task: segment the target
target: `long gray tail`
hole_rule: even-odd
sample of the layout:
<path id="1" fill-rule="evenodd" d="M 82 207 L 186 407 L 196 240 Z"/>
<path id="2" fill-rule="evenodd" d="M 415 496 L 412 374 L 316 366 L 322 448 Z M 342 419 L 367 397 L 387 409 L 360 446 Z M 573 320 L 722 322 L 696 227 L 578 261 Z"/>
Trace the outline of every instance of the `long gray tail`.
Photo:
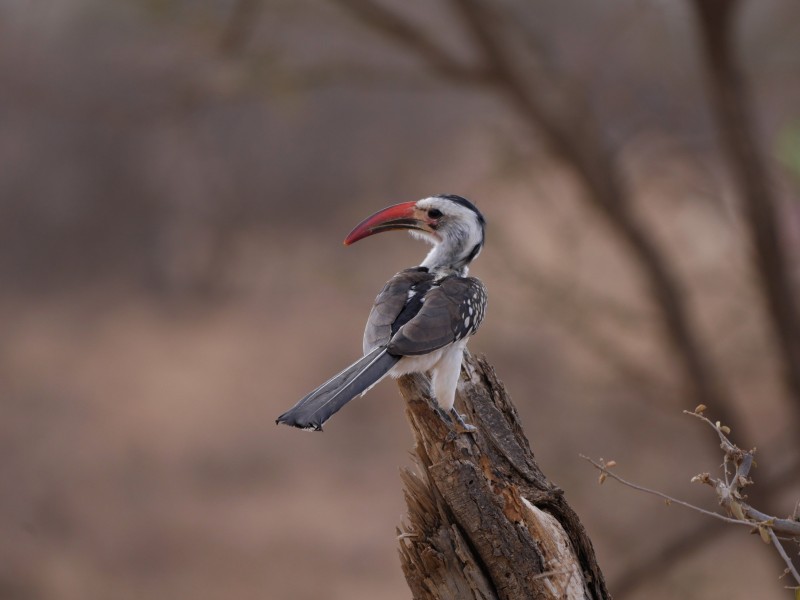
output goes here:
<path id="1" fill-rule="evenodd" d="M 360 394 L 362 394 L 383 378 L 390 369 L 399 361 L 400 357 L 389 354 L 385 348 L 378 347 L 336 375 L 306 396 L 288 411 L 278 417 L 276 422 L 304 429 L 321 431 L 324 423 L 348 402 Z"/>

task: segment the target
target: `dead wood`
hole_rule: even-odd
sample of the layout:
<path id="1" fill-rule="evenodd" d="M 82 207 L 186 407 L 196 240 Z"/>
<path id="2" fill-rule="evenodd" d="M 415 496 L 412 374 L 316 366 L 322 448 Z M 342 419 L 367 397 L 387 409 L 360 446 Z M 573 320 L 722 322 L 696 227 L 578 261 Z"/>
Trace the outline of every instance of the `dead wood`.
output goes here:
<path id="1" fill-rule="evenodd" d="M 478 430 L 473 434 L 449 435 L 452 428 L 435 411 L 427 378 L 421 375 L 403 376 L 398 383 L 407 404 L 407 416 L 415 437 L 415 457 L 419 472 L 402 472 L 408 509 L 407 521 L 398 529 L 402 567 L 415 599 L 610 599 L 588 535 L 562 493 L 540 470 L 521 428 L 517 412 L 492 367 L 484 359 L 466 355 L 455 405 Z"/>

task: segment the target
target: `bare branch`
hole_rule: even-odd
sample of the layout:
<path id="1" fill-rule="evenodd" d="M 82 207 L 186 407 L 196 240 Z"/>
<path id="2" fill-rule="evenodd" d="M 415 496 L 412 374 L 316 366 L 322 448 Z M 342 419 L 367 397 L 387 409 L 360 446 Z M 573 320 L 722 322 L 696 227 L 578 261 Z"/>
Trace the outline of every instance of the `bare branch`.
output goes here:
<path id="1" fill-rule="evenodd" d="M 765 542 L 771 542 L 778 548 L 780 556 L 791 567 L 789 572 L 796 573 L 796 569 L 781 543 L 778 534 L 789 537 L 794 541 L 800 540 L 800 523 L 793 518 L 783 519 L 772 516 L 755 509 L 745 502 L 744 489 L 754 483 L 747 477 L 754 463 L 753 457 L 755 450 L 743 451 L 727 437 L 731 429 L 719 422 L 713 422 L 701 413 L 706 410 L 706 406 L 698 406 L 694 412 L 684 411 L 684 413 L 699 419 L 713 429 L 717 435 L 725 458 L 723 479 L 712 478 L 708 473 L 703 473 L 692 478 L 692 481 L 706 484 L 715 489 L 720 505 L 725 507 L 733 517 L 728 517 L 709 511 L 659 492 L 627 481 L 616 475 L 609 469 L 616 464 L 593 461 L 586 456 L 580 455 L 601 472 L 601 482 L 610 477 L 631 488 L 662 498 L 669 503 L 673 502 L 705 515 L 727 523 L 744 525 L 759 532 Z M 735 465 L 736 469 L 729 479 L 728 475 L 728 464 Z M 796 578 L 799 585 L 800 578 Z"/>
<path id="2" fill-rule="evenodd" d="M 683 534 L 676 536 L 660 545 L 658 550 L 649 555 L 640 558 L 638 562 L 626 568 L 625 572 L 612 583 L 616 598 L 624 598 L 643 584 L 652 581 L 653 573 L 666 571 L 673 565 L 685 560 L 689 553 L 699 551 L 716 541 L 723 535 L 731 530 L 722 521 L 704 519 Z M 794 477 L 800 468 L 800 461 L 794 461 L 779 472 L 774 474 L 767 480 L 759 482 L 758 487 L 762 497 L 770 497 L 778 494 L 788 486 L 794 483 Z"/>
<path id="3" fill-rule="evenodd" d="M 793 519 L 778 518 L 759 511 L 743 501 L 741 490 L 752 483 L 748 478 L 750 469 L 754 463 L 753 456 L 756 450 L 743 451 L 728 438 L 723 424 L 714 422 L 698 412 L 682 411 L 686 414 L 701 420 L 714 429 L 720 440 L 720 446 L 725 454 L 726 462 L 731 462 L 737 466 L 737 470 L 729 483 L 720 481 L 717 485 L 717 492 L 721 504 L 729 508 L 738 504 L 745 516 L 753 522 L 758 524 L 769 523 L 770 528 L 780 533 L 791 536 L 800 536 L 800 522 Z"/>
<path id="4" fill-rule="evenodd" d="M 593 118 L 591 111 L 577 95 L 566 93 L 563 82 L 555 80 L 551 71 L 545 69 L 531 70 L 530 61 L 522 65 L 517 45 L 512 48 L 509 40 L 510 32 L 501 28 L 506 24 L 497 8 L 479 0 L 451 0 L 451 4 L 464 23 L 482 57 L 482 67 L 466 67 L 443 49 L 409 20 L 371 0 L 333 0 L 370 29 L 386 35 L 391 41 L 418 56 L 435 72 L 456 83 L 492 89 L 507 101 L 536 135 L 543 134 L 543 139 L 554 155 L 572 168 L 585 189 L 584 198 L 588 205 L 605 217 L 613 233 L 628 247 L 648 281 L 652 300 L 660 309 L 668 342 L 692 387 L 698 402 L 714 405 L 722 412 L 725 420 L 740 431 L 745 431 L 695 332 L 679 279 L 668 260 L 631 207 L 631 195 L 623 180 L 609 143 Z M 525 46 L 530 50 L 538 45 L 529 41 Z"/>
<path id="5" fill-rule="evenodd" d="M 745 526 L 752 530 L 754 526 L 759 530 L 768 534 L 783 560 L 787 563 L 797 582 L 800 586 L 800 578 L 791 560 L 776 535 L 775 530 L 790 536 L 800 536 L 800 523 L 785 519 L 780 519 L 766 515 L 745 505 L 741 506 L 745 515 L 751 520 L 727 517 L 718 513 L 710 511 L 658 491 L 628 481 L 618 476 L 605 465 L 581 454 L 579 456 L 590 463 L 601 472 L 601 483 L 607 476 L 635 490 L 659 497 L 669 504 L 677 504 L 699 513 L 729 524 Z"/>
<path id="6" fill-rule="evenodd" d="M 674 503 L 685 507 L 700 513 L 731 524 L 741 525 L 745 525 L 752 529 L 753 524 L 749 523 L 725 516 L 715 512 L 706 510 L 684 501 L 677 499 L 659 491 L 648 488 L 628 481 L 622 478 L 617 475 L 603 464 L 595 461 L 587 456 L 580 454 L 579 456 L 591 464 L 603 474 L 632 489 L 656 496 L 666 501 L 670 504 Z"/>
<path id="7" fill-rule="evenodd" d="M 800 585 L 800 576 L 791 559 L 786 553 L 785 549 L 772 528 L 768 528 L 767 530 L 772 543 L 785 563 L 786 563 L 788 572 L 791 573 L 799 587 Z"/>
<path id="8" fill-rule="evenodd" d="M 800 317 L 789 274 L 789 264 L 782 241 L 779 207 L 770 184 L 765 161 L 756 136 L 752 110 L 744 81 L 734 56 L 732 39 L 735 12 L 740 3 L 729 0 L 692 0 L 697 16 L 707 69 L 708 88 L 718 125 L 719 137 L 730 166 L 731 174 L 741 191 L 748 226 L 755 251 L 753 258 L 754 266 L 760 280 L 766 308 L 778 349 L 782 357 L 786 388 L 796 405 L 798 418 L 800 419 Z"/>
<path id="9" fill-rule="evenodd" d="M 431 70 L 456 83 L 493 90 L 503 97 L 530 127 L 534 135 L 541 135 L 553 154 L 571 166 L 585 189 L 585 201 L 606 218 L 613 233 L 630 248 L 632 254 L 648 281 L 652 299 L 661 311 L 667 341 L 692 387 L 698 402 L 714 405 L 721 414 L 723 421 L 747 437 L 747 433 L 694 328 L 680 280 L 667 257 L 654 241 L 644 225 L 632 209 L 632 196 L 606 137 L 592 117 L 591 111 L 579 98 L 561 93 L 563 86 L 551 77 L 552 73 L 527 69 L 517 52 L 519 46 L 510 47 L 504 38 L 510 32 L 499 29 L 495 5 L 477 0 L 450 0 L 464 22 L 482 56 L 481 66 L 471 68 L 481 75 L 462 76 L 464 66 L 411 22 L 380 6 L 369 19 L 363 16 L 378 5 L 369 0 L 335 0 L 341 6 L 361 7 L 362 17 L 358 19 L 374 31 L 383 32 L 395 43 L 422 59 Z M 724 484 L 730 487 L 731 480 L 726 477 Z M 756 488 L 754 493 L 763 493 L 763 489 Z M 712 4 L 718 4 L 720 0 L 708 0 Z"/>
<path id="10" fill-rule="evenodd" d="M 739 429 L 743 427 L 696 334 L 684 299 L 685 295 L 678 277 L 667 258 L 632 209 L 630 192 L 625 184 L 618 164 L 612 160 L 613 154 L 607 139 L 593 119 L 591 111 L 577 95 L 563 93 L 564 84 L 549 77 L 542 81 L 542 71 L 521 70 L 519 57 L 512 52 L 506 41 L 506 32 L 497 28 L 501 18 L 494 9 L 479 0 L 450 0 L 460 13 L 494 76 L 494 85 L 537 133 L 541 132 L 551 151 L 573 169 L 585 190 L 584 199 L 588 205 L 605 217 L 612 231 L 629 249 L 648 281 L 652 300 L 660 310 L 667 340 L 693 389 L 697 401 L 712 404 L 723 411 L 725 420 Z"/>
<path id="11" fill-rule="evenodd" d="M 395 43 L 418 56 L 430 69 L 449 80 L 462 83 L 477 84 L 487 83 L 488 74 L 483 70 L 464 64 L 445 50 L 429 36 L 423 33 L 419 27 L 392 11 L 371 0 L 331 0 L 338 6 L 345 10 L 366 27 L 386 36 Z"/>

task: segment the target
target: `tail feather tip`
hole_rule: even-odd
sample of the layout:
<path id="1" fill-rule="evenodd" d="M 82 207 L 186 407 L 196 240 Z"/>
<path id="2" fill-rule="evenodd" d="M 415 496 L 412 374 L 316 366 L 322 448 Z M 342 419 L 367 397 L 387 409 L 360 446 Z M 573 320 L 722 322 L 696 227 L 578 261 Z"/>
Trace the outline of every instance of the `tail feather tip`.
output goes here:
<path id="1" fill-rule="evenodd" d="M 303 430 L 308 431 L 323 431 L 322 425 L 321 423 L 307 422 L 301 422 L 298 420 L 291 417 L 287 417 L 286 415 L 280 415 L 275 421 L 276 425 L 283 424 Z"/>

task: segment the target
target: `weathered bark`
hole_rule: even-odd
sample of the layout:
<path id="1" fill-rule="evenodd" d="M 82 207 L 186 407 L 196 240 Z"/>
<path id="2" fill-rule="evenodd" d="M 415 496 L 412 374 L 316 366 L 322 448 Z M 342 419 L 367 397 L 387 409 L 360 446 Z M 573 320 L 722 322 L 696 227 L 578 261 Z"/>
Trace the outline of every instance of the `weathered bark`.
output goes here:
<path id="1" fill-rule="evenodd" d="M 420 473 L 402 472 L 408 509 L 407 521 L 398 529 L 402 567 L 415 599 L 603 599 L 610 598 L 590 541 L 580 521 L 566 501 L 562 491 L 546 478 L 536 463 L 511 400 L 489 364 L 484 359 L 465 355 L 456 406 L 477 429 L 476 433 L 452 435 L 450 427 L 433 408 L 428 380 L 422 375 L 403 376 L 399 381 L 400 390 L 407 402 L 407 415 L 416 440 L 415 453 Z"/>

